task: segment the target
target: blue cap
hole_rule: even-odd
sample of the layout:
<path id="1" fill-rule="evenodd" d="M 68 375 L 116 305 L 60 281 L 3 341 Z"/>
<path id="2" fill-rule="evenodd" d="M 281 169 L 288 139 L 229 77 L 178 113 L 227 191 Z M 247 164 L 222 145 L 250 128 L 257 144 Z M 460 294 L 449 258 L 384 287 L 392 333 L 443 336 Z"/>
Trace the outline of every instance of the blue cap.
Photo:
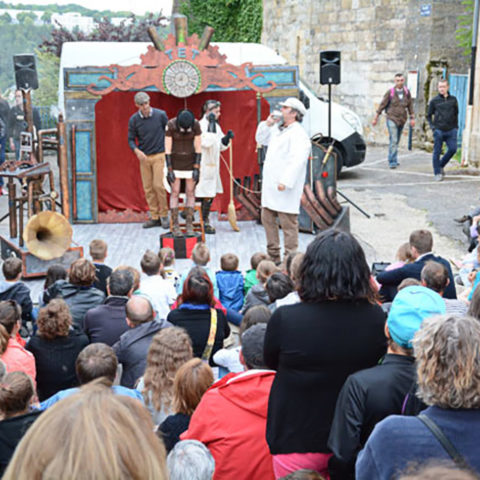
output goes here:
<path id="1" fill-rule="evenodd" d="M 388 316 L 387 323 L 388 329 L 392 340 L 400 346 L 406 348 L 412 348 L 411 341 L 415 333 L 420 327 L 423 320 L 432 316 L 437 315 L 444 314 L 446 311 L 445 301 L 439 294 L 428 288 L 421 286 L 409 286 L 399 291 L 394 299 Z"/>

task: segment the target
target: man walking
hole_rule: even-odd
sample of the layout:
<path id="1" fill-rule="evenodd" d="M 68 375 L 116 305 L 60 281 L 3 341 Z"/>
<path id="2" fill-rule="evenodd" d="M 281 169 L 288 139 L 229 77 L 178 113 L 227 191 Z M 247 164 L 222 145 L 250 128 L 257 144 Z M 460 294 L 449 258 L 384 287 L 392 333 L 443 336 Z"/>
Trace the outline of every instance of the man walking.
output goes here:
<path id="1" fill-rule="evenodd" d="M 430 101 L 428 108 L 427 119 L 433 132 L 434 141 L 433 158 L 433 163 L 434 177 L 435 181 L 442 181 L 444 177 L 444 168 L 456 152 L 457 148 L 458 118 L 458 103 L 456 97 L 450 95 L 448 89 L 449 85 L 447 79 L 441 79 L 438 83 L 438 88 L 439 94 Z M 447 152 L 439 159 L 444 141 L 447 146 Z"/>
<path id="2" fill-rule="evenodd" d="M 150 96 L 144 92 L 137 92 L 134 99 L 138 112 L 130 117 L 128 127 L 128 144 L 139 160 L 141 176 L 146 199 L 150 212 L 151 219 L 143 224 L 143 228 L 149 228 L 160 226 L 165 229 L 169 229 L 168 210 L 164 180 L 165 154 L 165 130 L 168 120 L 165 111 L 150 107 Z"/>
<path id="3" fill-rule="evenodd" d="M 279 129 L 273 126 L 277 125 L 272 114 L 264 121 L 259 124 L 256 135 L 257 141 L 263 145 L 268 145 L 263 171 L 262 182 L 262 208 L 261 219 L 265 230 L 267 242 L 267 252 L 274 262 L 280 263 L 281 259 L 280 254 L 279 228 L 277 224 L 277 216 L 284 233 L 285 255 L 298 249 L 298 216 L 300 208 L 300 200 L 305 181 L 307 162 L 311 149 L 311 142 L 306 132 L 300 124 L 306 112 L 305 107 L 301 101 L 294 97 L 290 97 L 280 104 L 283 122 Z"/>
<path id="4" fill-rule="evenodd" d="M 415 127 L 415 121 L 413 109 L 413 103 L 410 92 L 404 85 L 405 81 L 403 74 L 397 73 L 394 78 L 395 86 L 389 89 L 385 94 L 378 108 L 375 116 L 372 122 L 372 126 L 376 126 L 380 114 L 385 110 L 387 117 L 387 126 L 389 133 L 389 149 L 388 160 L 390 169 L 394 169 L 399 165 L 398 160 L 398 146 L 404 126 L 407 120 L 407 112 L 410 117 L 410 123 L 411 127 Z"/>

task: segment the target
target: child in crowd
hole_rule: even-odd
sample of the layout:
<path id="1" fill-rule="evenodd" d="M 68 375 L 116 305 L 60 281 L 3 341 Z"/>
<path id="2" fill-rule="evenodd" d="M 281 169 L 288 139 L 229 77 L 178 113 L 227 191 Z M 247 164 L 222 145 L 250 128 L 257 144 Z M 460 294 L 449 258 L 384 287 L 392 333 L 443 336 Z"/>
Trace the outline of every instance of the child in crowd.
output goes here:
<path id="1" fill-rule="evenodd" d="M 207 265 L 210 260 L 210 252 L 208 246 L 202 242 L 198 242 L 192 250 L 191 258 L 194 264 L 192 268 L 196 266 L 200 266 L 205 270 L 209 277 L 213 285 L 214 294 L 215 298 L 219 299 L 219 292 L 215 275 L 211 269 Z M 187 277 L 190 272 L 191 268 L 187 271 L 184 271 L 181 276 L 179 284 L 177 288 L 177 293 L 181 294 L 183 290 L 183 285 Z"/>
<path id="2" fill-rule="evenodd" d="M 244 288 L 244 281 L 241 273 L 238 269 L 239 261 L 239 257 L 232 253 L 228 253 L 221 256 L 221 271 L 216 272 L 216 278 L 220 295 L 219 299 L 222 305 L 227 309 L 238 311 L 242 308 L 244 300 L 244 296 L 243 292 Z"/>
<path id="3" fill-rule="evenodd" d="M 265 285 L 268 279 L 271 275 L 279 270 L 273 261 L 269 260 L 261 260 L 256 269 L 256 275 L 258 280 L 257 284 L 252 286 L 245 298 L 245 303 L 241 311 L 244 315 L 252 306 L 260 304 L 267 305 L 269 304 L 269 300 Z"/>
<path id="4" fill-rule="evenodd" d="M 39 300 L 39 306 L 44 306 L 48 303 L 49 299 L 48 295 L 45 295 L 49 287 L 54 284 L 58 280 L 67 280 L 67 270 L 60 264 L 54 264 L 48 267 L 43 289 L 43 292 L 41 292 Z"/>
<path id="5" fill-rule="evenodd" d="M 0 385 L 0 413 L 1 417 L 0 426 L 0 476 L 3 476 L 5 470 L 14 452 L 16 447 L 28 429 L 42 412 L 38 411 L 31 412 L 29 410 L 35 394 L 34 385 L 30 377 L 23 372 L 17 371 L 6 374 Z"/>
<path id="6" fill-rule="evenodd" d="M 269 299 L 270 303 L 268 306 L 272 313 L 276 310 L 277 306 L 276 301 L 284 298 L 294 290 L 294 284 L 292 280 L 285 274 L 281 272 L 276 272 L 271 275 L 268 279 L 265 286 Z"/>
<path id="7" fill-rule="evenodd" d="M 170 311 L 170 308 L 176 300 L 177 295 L 173 286 L 170 282 L 162 277 L 160 273 L 162 264 L 161 266 L 160 258 L 152 250 L 147 250 L 143 256 L 141 262 L 141 268 L 146 277 L 141 278 L 140 287 L 136 294 L 147 297 L 156 312 L 158 321 L 164 321 Z"/>
<path id="8" fill-rule="evenodd" d="M 175 414 L 168 416 L 160 425 L 157 433 L 163 440 L 168 453 L 180 440 L 180 434 L 187 430 L 189 425 L 191 416 L 199 403 L 203 395 L 213 383 L 214 379 L 213 371 L 209 365 L 198 358 L 193 358 L 182 365 L 177 371 L 174 379 L 173 392 L 173 410 Z"/>
<path id="9" fill-rule="evenodd" d="M 290 305 L 300 302 L 300 298 L 297 291 L 300 279 L 300 268 L 304 257 L 304 253 L 296 252 L 292 257 L 287 269 L 288 275 L 292 281 L 294 286 L 294 290 L 289 293 L 284 297 L 277 300 L 275 304 L 277 309 L 279 306 Z"/>
<path id="10" fill-rule="evenodd" d="M 173 249 L 168 247 L 160 248 L 159 255 L 158 253 L 163 268 L 164 278 L 171 282 L 176 290 L 179 284 L 180 276 L 174 267 L 175 263 L 175 253 Z"/>
<path id="11" fill-rule="evenodd" d="M 94 287 L 104 292 L 105 296 L 108 295 L 106 287 L 107 283 L 107 279 L 110 275 L 112 273 L 112 269 L 108 266 L 104 264 L 104 262 L 107 256 L 107 252 L 108 248 L 106 242 L 100 239 L 95 239 L 90 242 L 89 247 L 90 255 L 96 271 L 96 279 L 94 283 Z"/>
<path id="12" fill-rule="evenodd" d="M 255 252 L 250 259 L 251 269 L 246 272 L 244 284 L 244 292 L 246 296 L 251 288 L 258 283 L 257 275 L 256 271 L 259 263 L 263 260 L 267 260 L 269 258 L 267 254 L 262 252 Z"/>
<path id="13" fill-rule="evenodd" d="M 213 357 L 214 362 L 222 368 L 228 370 L 225 373 L 231 372 L 236 373 L 243 372 L 245 368 L 243 364 L 240 362 L 239 355 L 241 349 L 240 345 L 232 348 L 223 348 L 216 352 Z M 259 323 L 268 323 L 272 314 L 268 307 L 264 305 L 257 305 L 250 308 L 241 321 L 239 336 L 241 336 L 249 327 Z"/>
<path id="14" fill-rule="evenodd" d="M 5 281 L 0 282 L 0 301 L 5 300 L 15 300 L 21 308 L 22 323 L 25 328 L 27 326 L 27 322 L 32 321 L 32 312 L 33 306 L 30 294 L 30 290 L 25 283 L 20 281 L 22 274 L 22 261 L 16 257 L 9 257 L 3 262 L 2 269 Z"/>

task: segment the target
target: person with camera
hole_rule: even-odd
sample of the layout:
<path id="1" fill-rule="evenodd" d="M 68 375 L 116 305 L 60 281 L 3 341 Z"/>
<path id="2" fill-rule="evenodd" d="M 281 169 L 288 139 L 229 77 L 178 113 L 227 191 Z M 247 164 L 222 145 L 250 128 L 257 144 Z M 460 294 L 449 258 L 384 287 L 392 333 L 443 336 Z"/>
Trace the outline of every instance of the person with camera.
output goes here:
<path id="1" fill-rule="evenodd" d="M 183 236 L 178 219 L 178 200 L 180 192 L 181 179 L 185 179 L 186 206 L 185 210 L 186 226 L 186 236 L 194 236 L 193 222 L 195 199 L 195 189 L 200 177 L 201 151 L 201 126 L 189 109 L 179 110 L 178 115 L 167 123 L 165 137 L 165 145 L 167 172 L 167 180 L 171 186 L 170 205 L 170 214 L 172 222 L 172 233 L 175 238 Z"/>
<path id="2" fill-rule="evenodd" d="M 202 108 L 203 116 L 199 123 L 202 131 L 201 138 L 202 160 L 200 166 L 200 179 L 195 192 L 197 198 L 202 198 L 202 215 L 204 223 L 205 233 L 210 234 L 215 234 L 215 228 L 209 223 L 209 216 L 212 203 L 217 193 L 223 193 L 223 189 L 220 174 L 220 152 L 226 150 L 229 146 L 230 142 L 234 137 L 232 130 L 229 130 L 225 136 L 218 122 L 221 110 L 221 103 L 216 100 L 207 100 Z"/>

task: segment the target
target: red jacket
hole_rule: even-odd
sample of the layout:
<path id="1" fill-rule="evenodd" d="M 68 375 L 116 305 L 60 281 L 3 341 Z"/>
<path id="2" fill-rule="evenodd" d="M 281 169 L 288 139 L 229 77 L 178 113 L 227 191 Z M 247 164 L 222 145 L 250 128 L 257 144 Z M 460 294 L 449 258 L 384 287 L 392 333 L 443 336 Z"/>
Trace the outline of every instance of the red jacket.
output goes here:
<path id="1" fill-rule="evenodd" d="M 265 437 L 269 395 L 275 372 L 268 370 L 250 370 L 239 374 L 222 378 L 207 391 L 192 416 L 188 430 L 181 435 L 181 440 L 192 439 L 199 440 L 207 446 L 216 460 L 214 480 L 269 480 L 274 479 L 271 455 Z"/>

